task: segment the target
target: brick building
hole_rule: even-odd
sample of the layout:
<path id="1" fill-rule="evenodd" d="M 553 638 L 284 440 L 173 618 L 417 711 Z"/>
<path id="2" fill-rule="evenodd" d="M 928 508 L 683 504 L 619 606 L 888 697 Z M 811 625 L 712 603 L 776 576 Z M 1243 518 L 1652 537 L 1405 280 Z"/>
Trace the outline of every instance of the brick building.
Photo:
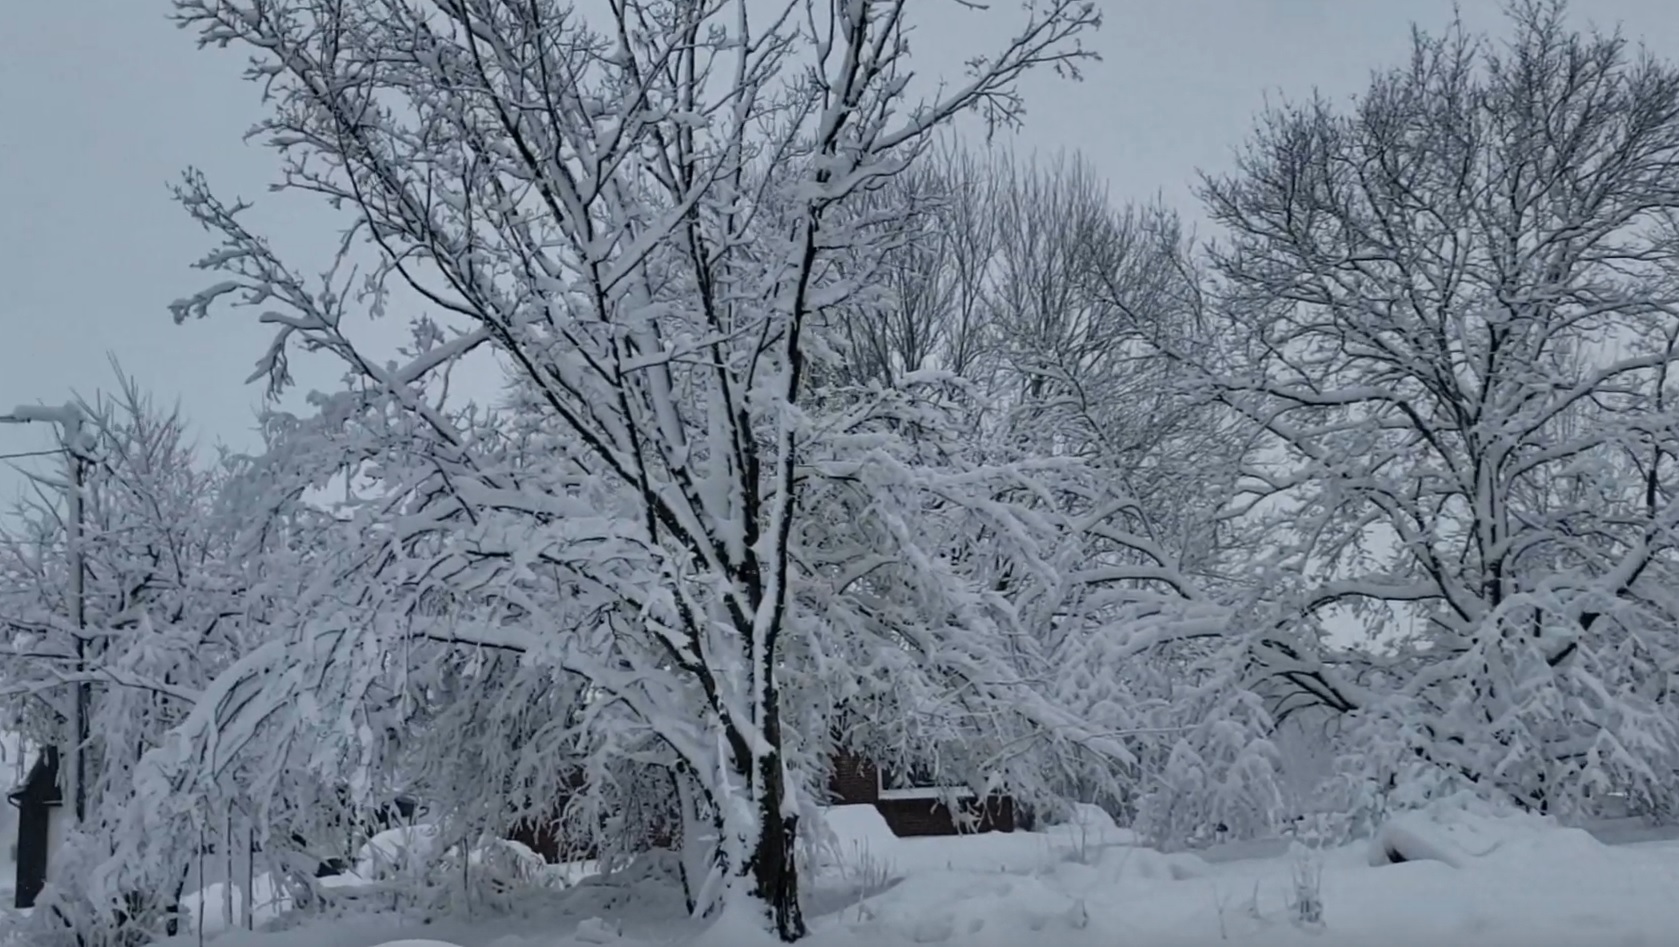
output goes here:
<path id="1" fill-rule="evenodd" d="M 981 799 L 968 787 L 944 785 L 921 772 L 901 776 L 856 754 L 841 751 L 834 755 L 828 785 L 831 804 L 873 805 L 893 832 L 900 837 L 956 835 L 966 833 L 1013 832 L 1023 823 L 1013 797 L 998 792 Z M 599 855 L 591 841 L 566 839 L 557 817 L 551 821 L 531 820 L 515 823 L 504 836 L 525 845 L 549 863 L 591 859 Z M 646 848 L 671 848 L 678 842 L 679 828 L 645 819 Z M 571 792 L 582 790 L 582 772 L 577 772 L 569 781 Z M 570 792 L 557 802 L 554 812 L 563 812 Z"/>
<path id="2" fill-rule="evenodd" d="M 1011 832 L 1016 830 L 1016 806 L 1010 795 L 994 793 L 982 799 L 966 787 L 943 785 L 926 774 L 912 773 L 900 776 L 858 755 L 841 751 L 835 755 L 829 783 L 830 797 L 835 804 L 867 804 L 875 807 L 894 834 L 900 837 L 952 835 L 973 832 Z M 955 796 L 956 808 L 953 812 L 947 800 Z"/>

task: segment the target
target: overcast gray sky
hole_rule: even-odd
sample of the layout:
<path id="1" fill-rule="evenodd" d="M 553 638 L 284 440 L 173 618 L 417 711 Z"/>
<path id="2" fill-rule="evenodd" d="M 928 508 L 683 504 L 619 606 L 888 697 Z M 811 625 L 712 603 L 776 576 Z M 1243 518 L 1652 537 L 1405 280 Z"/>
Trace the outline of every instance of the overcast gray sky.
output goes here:
<path id="1" fill-rule="evenodd" d="M 270 154 L 240 138 L 260 110 L 256 88 L 239 80 L 239 55 L 195 50 L 191 37 L 167 22 L 168 0 L 13 0 L 0 25 L 0 342 L 0 412 L 20 402 L 60 402 L 74 389 L 90 394 L 111 382 L 107 352 L 162 400 L 180 400 L 201 442 L 253 447 L 252 416 L 260 391 L 243 383 L 267 336 L 247 318 L 174 326 L 164 306 L 201 286 L 203 277 L 187 265 L 210 244 L 169 198 L 167 186 L 188 164 L 200 166 L 222 191 L 260 198 L 274 167 Z M 1442 28 L 1453 12 L 1448 0 L 1104 0 L 1106 26 L 1093 40 L 1105 61 L 1090 64 L 1081 85 L 1036 78 L 1028 86 L 1030 115 L 1017 147 L 1082 150 L 1123 200 L 1160 194 L 1188 212 L 1193 171 L 1223 169 L 1268 94 L 1301 97 L 1315 89 L 1339 98 L 1361 89 L 1371 68 L 1400 62 L 1407 52 L 1409 23 Z M 1578 0 L 1575 17 L 1622 29 L 1659 51 L 1679 53 L 1679 4 L 1669 0 Z M 1000 21 L 969 15 L 921 32 L 916 41 L 927 70 L 950 70 L 991 39 L 967 24 Z M 279 246 L 306 249 L 329 235 L 330 219 L 292 201 L 264 209 Z M 1464 18 L 1476 29 L 1498 26 L 1499 0 L 1460 0 Z M 0 454 L 42 447 L 48 434 L 0 426 Z M 17 478 L 0 472 L 0 503 L 15 495 Z"/>

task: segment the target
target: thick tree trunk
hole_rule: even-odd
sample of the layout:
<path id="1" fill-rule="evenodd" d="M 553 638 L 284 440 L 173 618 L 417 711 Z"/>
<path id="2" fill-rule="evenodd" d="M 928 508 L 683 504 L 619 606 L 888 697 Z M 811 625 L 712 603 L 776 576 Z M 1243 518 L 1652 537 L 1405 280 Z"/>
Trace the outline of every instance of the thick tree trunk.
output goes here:
<path id="1" fill-rule="evenodd" d="M 735 800 L 734 806 L 720 800 L 724 832 L 733 843 L 727 846 L 728 899 L 741 899 L 780 940 L 793 943 L 808 933 L 800 905 L 796 859 L 797 817 L 792 814 L 780 750 L 782 737 L 775 692 L 771 688 L 759 714 L 763 743 L 755 753 L 753 744 L 737 729 L 729 727 L 731 766 L 748 796 Z"/>
<path id="2" fill-rule="evenodd" d="M 797 941 L 807 933 L 800 904 L 795 849 L 797 834 L 797 817 L 782 813 L 787 794 L 779 755 L 768 755 L 758 761 L 762 789 L 758 802 L 760 826 L 756 849 L 747 866 L 753 880 L 753 894 L 766 905 L 777 936 L 785 942 Z"/>
<path id="3" fill-rule="evenodd" d="M 751 914 L 751 926 L 790 943 L 805 937 L 807 930 L 800 905 L 797 867 L 795 857 L 797 818 L 782 812 L 786 794 L 778 757 L 772 754 L 758 758 L 753 765 L 763 780 L 753 787 L 752 798 L 736 798 L 735 818 L 724 817 L 724 830 L 733 842 L 726 846 L 726 871 L 720 913 L 742 919 Z"/>
<path id="4" fill-rule="evenodd" d="M 801 939 L 807 932 L 800 905 L 795 855 L 797 819 L 780 814 L 782 794 L 779 787 L 759 793 L 756 788 L 750 797 L 737 796 L 724 809 L 723 832 L 721 885 L 713 892 L 697 899 L 696 908 L 715 917 L 728 936 L 753 938 L 753 931 L 790 943 Z"/>
<path id="5" fill-rule="evenodd" d="M 784 735 L 781 725 L 779 688 L 776 679 L 772 635 L 769 645 L 759 657 L 759 673 L 764 683 L 760 710 L 762 730 L 770 751 L 755 760 L 760 793 L 758 798 L 760 829 L 756 850 L 749 864 L 757 896 L 767 905 L 776 935 L 786 943 L 805 937 L 807 930 L 800 905 L 796 857 L 797 819 L 790 802 L 782 756 Z"/>

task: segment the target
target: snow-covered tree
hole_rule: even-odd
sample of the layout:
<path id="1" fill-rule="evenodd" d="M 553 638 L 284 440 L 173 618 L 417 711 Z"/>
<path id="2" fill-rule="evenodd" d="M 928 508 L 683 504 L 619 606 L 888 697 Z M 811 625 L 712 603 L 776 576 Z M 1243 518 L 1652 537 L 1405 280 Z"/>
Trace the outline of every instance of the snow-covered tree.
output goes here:
<path id="1" fill-rule="evenodd" d="M 1086 483 L 1115 506 L 1093 529 L 1074 576 L 1100 578 L 1039 625 L 1054 655 L 1057 699 L 1123 740 L 1135 756 L 1110 795 L 1075 780 L 1063 787 L 1067 796 L 1103 804 L 1124 818 L 1144 810 L 1154 836 L 1175 845 L 1223 823 L 1231 836 L 1263 834 L 1276 828 L 1274 771 L 1265 740 L 1275 721 L 1220 644 L 1257 591 L 1246 564 L 1256 538 L 1229 530 L 1223 518 L 1246 436 L 1237 416 L 1197 385 L 1197 370 L 1174 353 L 1201 351 L 1216 342 L 1203 312 L 1202 276 L 1174 215 L 1159 207 L 1116 207 L 1089 167 L 1075 157 L 1042 162 L 956 148 L 890 182 L 873 199 L 918 211 L 924 219 L 887 258 L 887 280 L 900 287 L 883 313 L 862 310 L 841 322 L 851 376 L 890 379 L 908 372 L 944 371 L 960 377 L 974 396 L 960 428 L 994 457 L 1076 458 L 1097 474 Z M 1163 775 L 1172 759 L 1180 769 L 1190 760 L 1207 773 L 1206 796 Z M 1237 744 L 1255 746 L 1252 754 L 1231 752 Z M 1201 818 L 1216 808 L 1227 818 Z"/>
<path id="2" fill-rule="evenodd" d="M 41 477 L 33 499 L 14 515 L 0 545 L 0 621 L 9 631 L 0 671 L 0 686 L 18 706 L 28 738 L 63 748 L 61 759 L 85 763 L 85 774 L 70 768 L 71 810 L 80 817 L 54 865 L 38 920 L 48 927 L 68 922 L 87 938 L 121 929 L 125 937 L 174 925 L 170 914 L 198 840 L 178 836 L 153 840 L 162 874 L 122 890 L 114 903 L 93 898 L 84 883 L 88 867 L 110 856 L 132 792 L 132 774 L 140 756 L 185 718 L 198 691 L 247 647 L 236 576 L 229 571 L 235 530 L 217 503 L 234 469 L 229 463 L 204 463 L 195 456 L 179 414 L 161 410 L 119 369 L 115 395 L 75 403 L 64 465 L 76 472 L 69 478 Z"/>
<path id="3" fill-rule="evenodd" d="M 884 256 L 882 281 L 892 289 L 884 306 L 875 300 L 840 319 L 847 378 L 891 380 L 907 372 L 938 371 L 960 377 L 987 396 L 977 402 L 990 414 L 970 422 L 977 435 L 1041 456 L 1075 456 L 1103 468 L 1138 504 L 1128 512 L 1128 528 L 1203 566 L 1219 543 L 1213 523 L 1229 465 L 1217 462 L 1237 448 L 1227 419 L 1179 383 L 1186 371 L 1155 346 L 1164 338 L 1177 348 L 1192 348 L 1200 331 L 1198 280 L 1177 216 L 1161 206 L 1115 206 L 1092 166 L 1075 155 L 1044 161 L 954 145 L 939 151 L 869 195 L 874 206 L 898 208 L 910 223 L 899 244 Z"/>
<path id="4" fill-rule="evenodd" d="M 1610 785 L 1645 796 L 1671 793 L 1679 733 L 1666 679 L 1673 667 L 1678 506 L 1671 492 L 1679 429 L 1671 374 L 1678 355 L 1679 70 L 1615 36 L 1570 32 L 1559 3 L 1517 5 L 1504 44 L 1453 29 L 1442 36 L 1417 35 L 1410 63 L 1381 73 L 1351 107 L 1318 100 L 1268 111 L 1233 175 L 1207 181 L 1204 195 L 1225 236 L 1215 255 L 1219 354 L 1176 352 L 1201 372 L 1209 394 L 1246 418 L 1254 431 L 1237 510 L 1271 549 L 1250 565 L 1267 605 L 1240 645 L 1256 687 L 1282 716 L 1313 706 L 1339 714 L 1345 745 L 1384 787 L 1413 778 L 1476 786 L 1544 811 L 1566 811 Z M 1382 640 L 1363 648 L 1329 634 L 1334 623 L 1368 628 Z"/>
<path id="5" fill-rule="evenodd" d="M 318 194 L 351 216 L 340 267 L 317 284 L 295 274 L 196 173 L 181 188 L 184 205 L 223 242 L 203 264 L 224 280 L 176 306 L 177 318 L 200 316 L 223 303 L 253 305 L 279 331 L 260 372 L 282 387 L 294 344 L 338 356 L 352 378 L 346 391 L 323 397 L 312 435 L 324 465 L 356 479 L 358 500 L 310 586 L 292 604 L 288 645 L 251 654 L 221 678 L 142 777 L 154 830 L 204 791 L 206 747 L 260 732 L 273 752 L 316 738 L 319 766 L 382 771 L 394 751 L 380 727 L 424 705 L 421 692 L 390 693 L 417 648 L 449 647 L 449 673 L 426 688 L 485 686 L 509 701 L 544 676 L 576 696 L 572 717 L 518 730 L 524 766 L 628 754 L 691 778 L 719 824 L 714 876 L 698 900 L 748 908 L 790 940 L 803 934 L 793 854 L 798 821 L 833 740 L 824 721 L 834 705 L 891 699 L 905 723 L 951 737 L 976 728 L 1089 750 L 1103 743 L 1034 686 L 1045 666 L 1030 644 L 1069 586 L 1061 571 L 1108 509 L 1010 502 L 1077 478 L 1076 464 L 993 463 L 972 451 L 936 452 L 917 426 L 950 423 L 941 381 L 913 376 L 874 386 L 831 385 L 836 315 L 876 297 L 884 253 L 903 241 L 898 208 L 871 206 L 863 197 L 914 164 L 930 137 L 964 111 L 1006 124 L 1020 115 L 1015 80 L 1040 64 L 1072 71 L 1098 15 L 1087 0 L 1034 0 L 962 80 L 921 101 L 910 81 L 906 0 L 811 0 L 768 11 L 746 2 L 618 2 L 593 21 L 558 3 L 490 0 L 176 0 L 181 18 L 207 41 L 250 47 L 272 108 L 259 131 L 286 159 L 283 188 Z M 510 375 L 506 406 L 462 408 L 442 395 L 449 372 L 476 352 L 491 352 Z M 414 300 L 430 314 L 412 319 L 413 343 L 390 359 L 352 341 L 354 317 Z M 518 670 L 488 670 L 485 651 L 516 655 Z M 369 243 L 370 271 L 348 272 Z M 995 15 L 953 3 L 950 15 Z M 875 673 L 901 674 L 887 694 Z"/>

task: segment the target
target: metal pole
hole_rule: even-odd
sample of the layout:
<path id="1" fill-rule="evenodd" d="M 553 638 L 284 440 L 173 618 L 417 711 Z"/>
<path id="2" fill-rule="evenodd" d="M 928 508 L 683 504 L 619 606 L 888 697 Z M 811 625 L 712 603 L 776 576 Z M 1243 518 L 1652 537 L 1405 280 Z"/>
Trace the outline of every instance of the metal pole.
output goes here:
<path id="1" fill-rule="evenodd" d="M 75 731 L 74 796 L 75 818 L 79 824 L 87 818 L 87 754 L 90 737 L 90 716 L 91 690 L 87 679 L 85 585 L 86 567 L 83 544 L 85 506 L 84 499 L 85 465 L 81 450 L 81 421 L 79 412 L 68 412 L 62 426 L 69 457 L 72 489 L 69 499 L 69 548 L 72 570 L 71 582 L 72 614 L 75 631 L 78 680 L 75 698 Z"/>
<path id="2" fill-rule="evenodd" d="M 72 724 L 75 751 L 70 762 L 74 816 L 77 822 L 85 821 L 87 811 L 87 750 L 90 739 L 91 685 L 86 681 L 87 654 L 85 598 L 84 518 L 85 458 L 81 455 L 83 415 L 78 405 L 70 403 L 57 408 L 20 407 L 10 414 L 0 416 L 1 423 L 53 422 L 59 429 L 61 448 L 68 453 L 67 526 L 67 554 L 71 571 L 69 596 L 75 637 L 76 666 L 78 677 Z"/>

